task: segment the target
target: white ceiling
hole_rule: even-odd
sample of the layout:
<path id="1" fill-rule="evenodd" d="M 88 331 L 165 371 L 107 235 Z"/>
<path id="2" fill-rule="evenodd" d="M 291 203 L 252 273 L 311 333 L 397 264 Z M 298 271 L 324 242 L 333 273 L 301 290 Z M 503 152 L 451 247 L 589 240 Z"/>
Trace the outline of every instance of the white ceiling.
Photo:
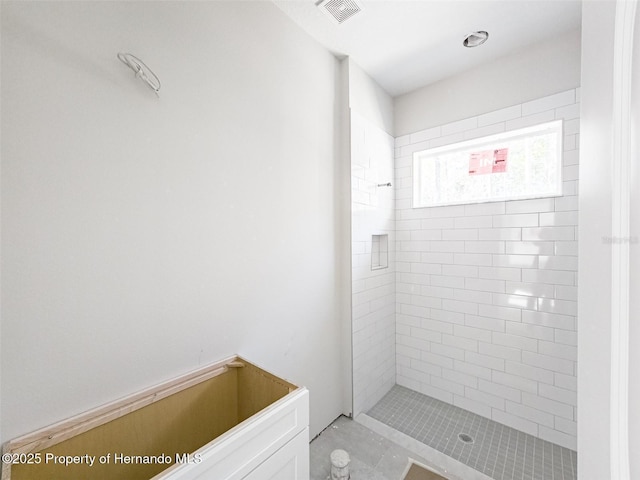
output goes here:
<path id="1" fill-rule="evenodd" d="M 273 0 L 275 4 L 315 39 L 338 56 L 348 55 L 390 94 L 396 96 L 416 89 L 544 40 L 551 39 L 569 31 L 580 28 L 581 16 L 581 0 L 508 0 L 496 1 L 474 0 L 463 1 L 449 0 L 358 0 L 364 9 L 341 25 L 336 24 L 316 6 L 317 0 Z M 464 35 L 476 30 L 487 30 L 490 38 L 484 45 L 474 48 L 462 47 Z"/>

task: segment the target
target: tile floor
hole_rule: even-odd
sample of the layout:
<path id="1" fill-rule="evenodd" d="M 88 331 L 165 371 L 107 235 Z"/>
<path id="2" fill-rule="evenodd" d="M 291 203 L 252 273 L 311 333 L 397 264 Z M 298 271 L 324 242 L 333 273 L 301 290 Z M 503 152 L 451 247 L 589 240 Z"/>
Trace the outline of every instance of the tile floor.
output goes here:
<path id="1" fill-rule="evenodd" d="M 330 453 L 336 449 L 343 449 L 349 453 L 351 460 L 350 466 L 351 480 L 400 480 L 406 469 L 409 461 L 409 457 L 418 459 L 413 453 L 370 429 L 342 415 L 310 443 L 310 455 L 311 480 L 330 480 Z"/>
<path id="2" fill-rule="evenodd" d="M 574 451 L 537 438 L 462 409 L 403 387 L 395 385 L 366 415 L 482 473 L 495 480 L 575 480 L 577 457 Z M 460 433 L 472 437 L 472 443 L 466 443 L 459 438 Z"/>
<path id="3" fill-rule="evenodd" d="M 337 448 L 346 450 L 351 455 L 351 480 L 401 480 L 411 459 L 425 465 L 451 480 L 576 480 L 576 452 L 528 435 L 456 407 L 396 385 L 380 402 L 366 414 L 361 414 L 354 420 L 341 416 L 311 442 L 311 480 L 330 480 L 330 453 Z M 474 443 L 468 444 L 458 439 L 458 433 L 467 433 Z"/>
<path id="4" fill-rule="evenodd" d="M 359 415 L 357 422 L 342 415 L 310 443 L 310 480 L 330 480 L 330 453 L 336 449 L 344 449 L 350 454 L 351 462 L 350 466 L 351 480 L 401 480 L 408 469 L 410 460 L 424 465 L 451 480 L 491 480 L 490 478 L 395 430 L 365 415 Z"/>

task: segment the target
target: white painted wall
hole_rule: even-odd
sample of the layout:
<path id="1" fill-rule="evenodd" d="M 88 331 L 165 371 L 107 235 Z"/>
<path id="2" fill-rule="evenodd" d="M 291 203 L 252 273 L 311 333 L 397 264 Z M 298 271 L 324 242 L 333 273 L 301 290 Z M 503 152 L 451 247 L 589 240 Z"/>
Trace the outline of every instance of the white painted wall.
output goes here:
<path id="1" fill-rule="evenodd" d="M 351 59 L 347 59 L 349 72 L 349 105 L 351 109 L 357 112 L 368 121 L 377 127 L 383 130 L 390 135 L 394 135 L 394 99 Z"/>
<path id="2" fill-rule="evenodd" d="M 336 124 L 339 75 L 336 59 L 302 32 L 272 4 L 265 2 L 2 2 L 2 441 L 138 390 L 236 352 L 293 381 L 307 386 L 311 393 L 311 435 L 316 434 L 342 412 L 340 320 L 346 289 L 337 251 L 348 232 L 341 230 L 339 215 L 349 211 L 337 183 L 338 155 Z M 130 51 L 144 60 L 163 81 L 159 100 L 115 57 L 118 51 Z"/>
<path id="3" fill-rule="evenodd" d="M 579 89 L 572 89 L 551 96 L 396 138 L 396 209 L 397 383 L 541 438 L 576 450 L 576 385 L 577 269 Z M 563 193 L 562 197 L 412 209 L 412 165 L 414 152 L 537 124 L 558 119 L 564 120 Z"/>
<path id="4" fill-rule="evenodd" d="M 624 45 L 615 43 L 621 24 L 617 24 L 616 11 L 629 1 L 583 3 L 582 102 L 581 118 L 582 122 L 581 148 L 583 152 L 580 168 L 581 185 L 580 216 L 579 309 L 581 313 L 581 326 L 578 337 L 579 366 L 578 387 L 579 396 L 578 471 L 583 479 L 598 478 L 616 480 L 623 478 L 636 479 L 640 473 L 637 436 L 640 432 L 640 418 L 637 407 L 640 396 L 640 383 L 638 373 L 640 334 L 637 323 L 640 313 L 637 296 L 640 271 L 638 196 L 640 189 L 638 166 L 638 117 L 640 113 L 640 67 L 640 13 L 635 16 L 635 39 Z M 620 398 L 613 387 L 612 360 L 619 358 L 619 349 L 612 349 L 613 326 L 612 304 L 619 297 L 612 281 L 612 252 L 623 244 L 629 245 L 630 300 L 629 305 L 629 419 L 622 424 L 628 431 L 629 458 L 621 462 L 629 464 L 628 476 L 623 476 L 625 467 L 620 465 L 620 455 L 626 445 L 613 435 L 617 426 L 612 414 Z M 629 183 L 631 193 L 630 212 L 630 238 L 616 238 L 613 229 L 613 218 L 620 215 L 620 209 L 613 207 L 612 198 L 619 190 L 614 184 L 614 148 L 616 141 L 613 132 L 628 121 L 616 119 L 614 108 L 616 101 L 614 93 L 623 81 L 623 76 L 615 74 L 614 57 L 628 49 L 632 49 L 634 61 L 631 80 L 632 95 L 631 110 L 631 172 Z M 617 240 L 613 242 L 605 240 L 612 237 Z"/>
<path id="5" fill-rule="evenodd" d="M 344 297 L 340 316 L 344 319 L 342 323 L 341 356 L 343 413 L 347 415 L 353 415 L 353 338 L 352 315 L 351 226 L 352 222 L 351 209 L 351 112 L 349 104 L 349 58 L 347 57 L 339 61 L 339 83 L 337 103 L 338 107 L 338 128 L 339 132 L 338 153 L 339 163 L 335 171 L 337 190 L 336 214 L 340 225 L 340 233 L 336 248 L 338 253 L 340 289 Z"/>
<path id="6" fill-rule="evenodd" d="M 632 156 L 636 161 L 632 164 L 631 187 L 632 194 L 631 205 L 631 222 L 630 229 L 631 237 L 635 239 L 633 245 L 630 266 L 632 292 L 637 292 L 640 287 L 640 129 L 640 8 L 636 8 L 635 31 L 633 57 L 632 96 L 632 115 L 631 132 L 634 132 Z M 640 404 L 640 321 L 640 297 L 632 294 L 630 308 L 630 355 L 629 364 L 630 394 L 629 399 L 630 411 L 629 426 L 630 452 L 640 452 L 640 409 L 636 407 Z M 640 455 L 631 454 L 630 479 L 640 478 Z"/>
<path id="7" fill-rule="evenodd" d="M 401 136 L 533 100 L 573 88 L 580 84 L 580 31 L 574 31 L 550 40 L 532 45 L 527 51 L 521 51 L 409 93 L 394 98 L 395 124 L 395 136 Z"/>
<path id="8" fill-rule="evenodd" d="M 581 141 L 582 157 L 580 167 L 581 188 L 580 205 L 579 289 L 578 304 L 581 315 L 581 327 L 578 332 L 578 389 L 579 393 L 578 412 L 578 470 L 583 478 L 610 479 L 610 455 L 609 414 L 610 410 L 611 306 L 610 288 L 611 270 L 611 256 L 609 246 L 603 243 L 602 236 L 611 236 L 611 166 L 610 161 L 612 146 L 610 135 L 611 127 L 613 44 L 615 2 L 584 2 L 583 7 Z"/>

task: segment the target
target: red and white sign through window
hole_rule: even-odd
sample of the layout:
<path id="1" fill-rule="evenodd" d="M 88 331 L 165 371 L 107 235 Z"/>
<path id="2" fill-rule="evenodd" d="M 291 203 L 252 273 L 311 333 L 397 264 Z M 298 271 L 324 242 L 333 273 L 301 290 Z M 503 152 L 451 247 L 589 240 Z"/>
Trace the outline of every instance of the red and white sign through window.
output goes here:
<path id="1" fill-rule="evenodd" d="M 471 153 L 469 161 L 469 175 L 475 175 L 497 173 L 505 172 L 506 170 L 508 154 L 508 148 L 501 149 L 489 150 Z"/>

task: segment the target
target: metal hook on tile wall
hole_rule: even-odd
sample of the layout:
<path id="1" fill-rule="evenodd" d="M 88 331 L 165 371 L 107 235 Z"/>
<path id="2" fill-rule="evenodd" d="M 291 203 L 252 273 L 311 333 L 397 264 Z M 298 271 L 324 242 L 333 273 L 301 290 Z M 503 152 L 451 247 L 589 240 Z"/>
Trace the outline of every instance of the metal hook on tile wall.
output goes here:
<path id="1" fill-rule="evenodd" d="M 390 182 L 385 183 L 377 184 L 377 187 L 391 187 L 392 185 L 392 183 Z"/>
<path id="2" fill-rule="evenodd" d="M 134 71 L 137 77 L 144 81 L 156 94 L 159 98 L 159 91 L 161 86 L 159 78 L 155 74 L 142 60 L 129 53 L 121 53 L 123 52 L 117 54 L 118 59 Z"/>

